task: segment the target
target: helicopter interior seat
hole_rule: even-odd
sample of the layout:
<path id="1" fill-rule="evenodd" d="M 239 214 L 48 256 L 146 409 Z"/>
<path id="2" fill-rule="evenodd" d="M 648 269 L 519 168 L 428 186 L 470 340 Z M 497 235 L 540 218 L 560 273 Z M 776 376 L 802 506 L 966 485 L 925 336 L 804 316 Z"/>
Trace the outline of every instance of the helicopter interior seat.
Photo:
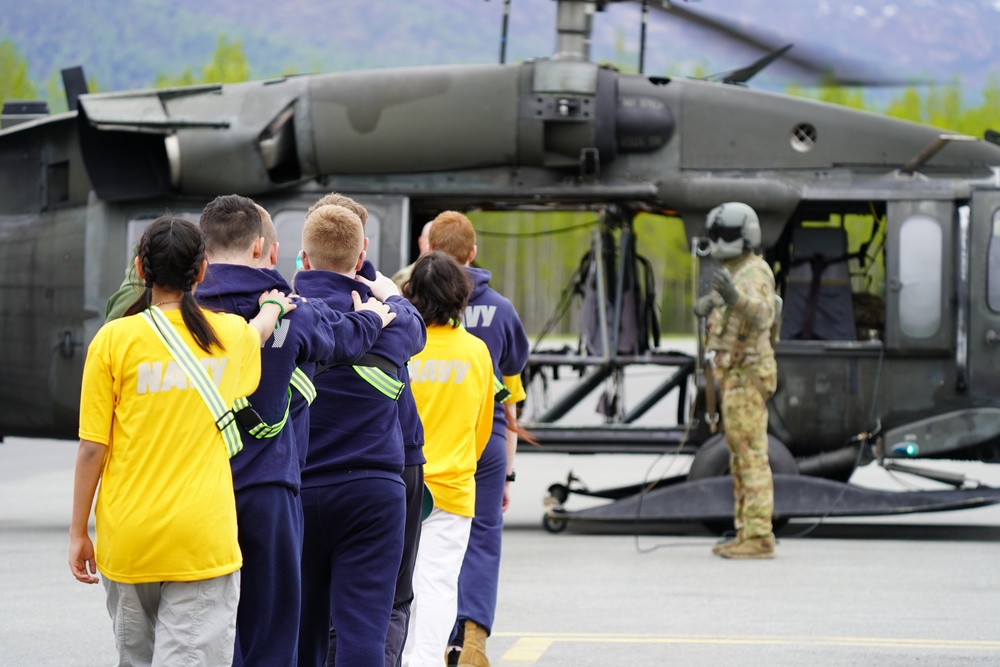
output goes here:
<path id="1" fill-rule="evenodd" d="M 780 335 L 782 340 L 838 340 L 853 341 L 857 339 L 854 308 L 849 269 L 846 232 L 843 228 L 821 227 L 797 227 L 792 234 L 792 251 L 785 291 Z"/>

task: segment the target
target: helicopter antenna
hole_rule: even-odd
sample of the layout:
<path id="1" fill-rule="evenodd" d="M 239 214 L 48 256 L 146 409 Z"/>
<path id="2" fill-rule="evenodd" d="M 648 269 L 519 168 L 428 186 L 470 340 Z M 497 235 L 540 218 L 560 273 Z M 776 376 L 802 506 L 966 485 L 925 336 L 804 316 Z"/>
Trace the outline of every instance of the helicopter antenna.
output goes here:
<path id="1" fill-rule="evenodd" d="M 506 50 L 508 35 L 509 17 L 511 0 L 504 0 L 500 49 L 499 64 L 505 64 L 506 54 Z"/>
<path id="2" fill-rule="evenodd" d="M 640 75 L 644 73 L 644 68 L 645 50 L 647 29 L 648 17 L 648 0 L 642 0 L 640 38 L 638 72 Z"/>

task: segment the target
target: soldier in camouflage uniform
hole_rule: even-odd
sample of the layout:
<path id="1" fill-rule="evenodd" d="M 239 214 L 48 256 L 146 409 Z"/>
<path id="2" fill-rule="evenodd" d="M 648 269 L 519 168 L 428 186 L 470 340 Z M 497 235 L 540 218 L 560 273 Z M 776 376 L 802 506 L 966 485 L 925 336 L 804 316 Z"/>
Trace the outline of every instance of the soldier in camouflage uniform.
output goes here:
<path id="1" fill-rule="evenodd" d="M 754 252 L 760 246 L 761 234 L 757 214 L 746 204 L 733 202 L 720 205 L 707 214 L 707 232 L 711 256 L 722 261 L 723 266 L 712 276 L 713 291 L 696 301 L 694 311 L 700 317 L 708 317 L 705 347 L 712 359 L 713 375 L 721 400 L 721 409 L 734 484 L 736 538 L 714 547 L 712 552 L 726 558 L 770 558 L 774 556 L 775 542 L 772 529 L 773 481 L 768 461 L 767 414 L 766 401 L 775 392 L 777 376 L 771 334 L 776 307 L 774 276 L 768 264 Z"/>

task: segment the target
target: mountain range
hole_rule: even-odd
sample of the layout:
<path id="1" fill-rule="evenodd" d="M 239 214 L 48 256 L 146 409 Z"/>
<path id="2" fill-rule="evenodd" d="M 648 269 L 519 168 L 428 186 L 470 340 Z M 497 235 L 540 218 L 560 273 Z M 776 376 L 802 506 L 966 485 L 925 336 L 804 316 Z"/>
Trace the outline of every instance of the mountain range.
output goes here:
<path id="1" fill-rule="evenodd" d="M 419 65 L 498 62 L 504 0 L 119 0 L 32 0 L 0 9 L 0 39 L 8 38 L 28 61 L 30 74 L 41 91 L 60 68 L 80 64 L 103 91 L 152 86 L 158 74 L 178 75 L 186 69 L 196 71 L 210 59 L 220 36 L 240 41 L 255 78 L 295 73 Z M 1000 65 L 1000 0 L 706 0 L 674 1 L 680 8 L 710 17 L 776 44 L 790 43 L 828 60 L 833 71 L 874 73 L 894 80 L 959 84 L 964 98 L 972 102 Z M 697 76 L 739 68 L 761 57 L 762 53 L 651 7 L 645 58 L 645 73 L 675 76 Z M 635 70 L 638 60 L 641 8 L 638 2 L 613 2 L 595 14 L 591 58 Z M 551 55 L 555 47 L 556 3 L 552 0 L 511 0 L 507 63 Z M 778 62 L 750 83 L 757 87 L 778 89 L 803 79 L 804 72 Z"/>

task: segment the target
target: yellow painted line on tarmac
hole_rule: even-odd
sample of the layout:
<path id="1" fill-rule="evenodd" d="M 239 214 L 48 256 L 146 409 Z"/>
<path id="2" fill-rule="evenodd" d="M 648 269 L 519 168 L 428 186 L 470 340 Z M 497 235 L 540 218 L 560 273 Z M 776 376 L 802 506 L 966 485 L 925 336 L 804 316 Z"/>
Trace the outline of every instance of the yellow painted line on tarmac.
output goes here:
<path id="1" fill-rule="evenodd" d="M 557 640 L 550 637 L 521 637 L 516 642 L 503 656 L 502 660 L 506 662 L 524 662 L 533 663 L 540 659 L 548 648 Z"/>
<path id="2" fill-rule="evenodd" d="M 536 663 L 554 643 L 654 644 L 739 645 L 812 645 L 877 648 L 1000 651 L 1000 641 L 933 639 L 894 637 L 841 637 L 725 635 L 669 635 L 647 634 L 573 633 L 541 633 L 493 632 L 492 637 L 516 637 L 516 643 L 501 657 L 504 662 Z"/>

